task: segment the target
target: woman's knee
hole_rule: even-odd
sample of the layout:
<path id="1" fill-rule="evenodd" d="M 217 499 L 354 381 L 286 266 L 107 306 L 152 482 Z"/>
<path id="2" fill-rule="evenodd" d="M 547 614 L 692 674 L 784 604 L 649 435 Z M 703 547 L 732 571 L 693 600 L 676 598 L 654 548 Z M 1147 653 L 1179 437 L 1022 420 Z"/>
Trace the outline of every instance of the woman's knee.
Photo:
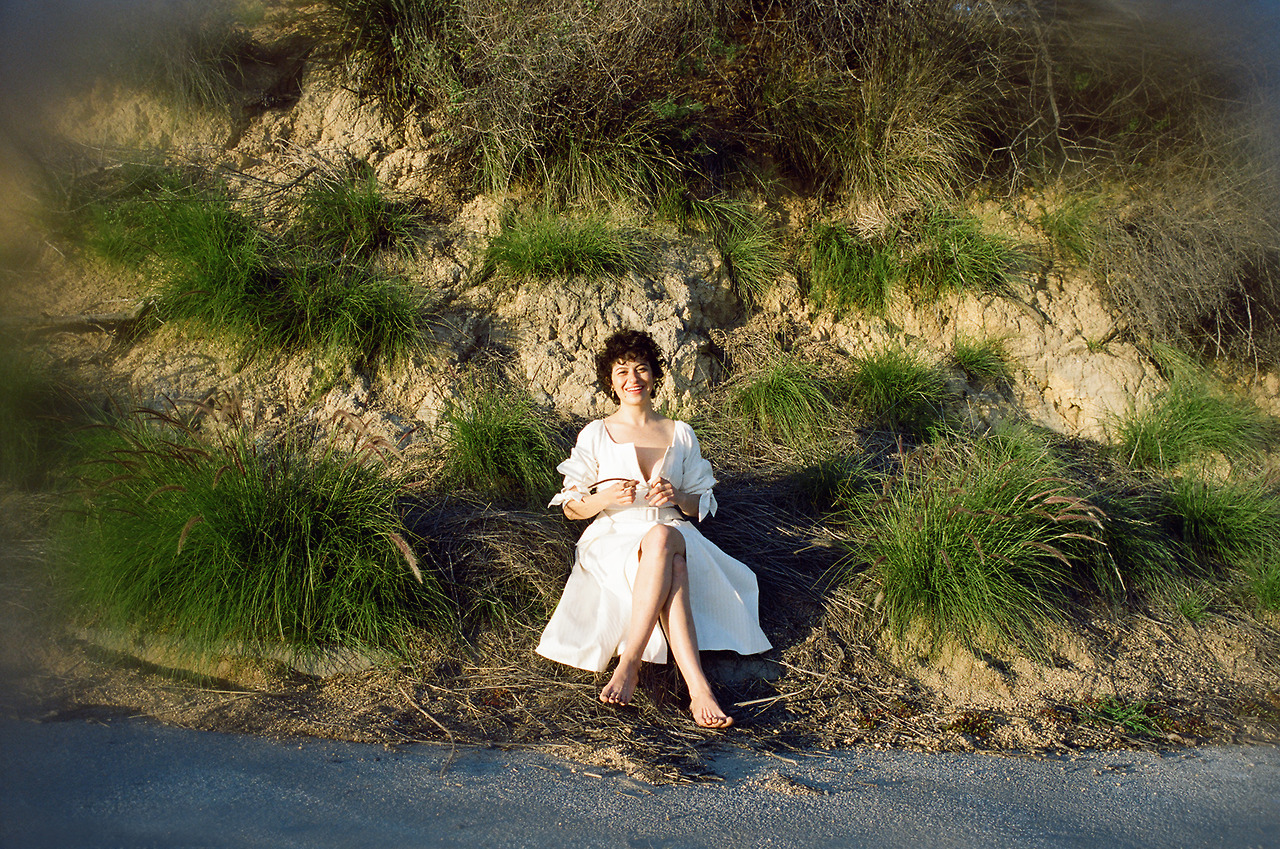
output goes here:
<path id="1" fill-rule="evenodd" d="M 657 524 L 647 532 L 642 540 L 641 547 L 642 552 L 654 549 L 670 554 L 678 554 L 683 556 L 685 549 L 685 544 L 683 536 L 679 530 L 672 526 Z"/>

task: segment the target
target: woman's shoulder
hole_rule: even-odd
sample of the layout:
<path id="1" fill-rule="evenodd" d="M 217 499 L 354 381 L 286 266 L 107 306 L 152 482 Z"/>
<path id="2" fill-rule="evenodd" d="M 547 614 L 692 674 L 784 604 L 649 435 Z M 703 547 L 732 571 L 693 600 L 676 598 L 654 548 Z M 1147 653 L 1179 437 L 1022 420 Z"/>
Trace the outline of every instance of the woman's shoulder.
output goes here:
<path id="1" fill-rule="evenodd" d="M 579 438 L 580 442 L 584 438 L 594 438 L 604 431 L 605 423 L 604 419 L 595 419 L 588 422 L 579 432 Z"/>
<path id="2" fill-rule="evenodd" d="M 687 444 L 697 444 L 697 438 L 692 426 L 683 420 L 673 419 L 673 443 Z"/>

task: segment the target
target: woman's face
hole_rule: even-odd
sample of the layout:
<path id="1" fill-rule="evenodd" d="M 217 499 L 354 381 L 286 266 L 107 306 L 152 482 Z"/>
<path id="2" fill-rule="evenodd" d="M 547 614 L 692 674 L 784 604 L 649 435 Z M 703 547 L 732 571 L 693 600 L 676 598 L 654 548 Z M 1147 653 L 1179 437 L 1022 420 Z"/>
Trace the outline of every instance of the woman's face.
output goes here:
<path id="1" fill-rule="evenodd" d="M 620 404 L 643 403 L 650 398 L 654 380 L 651 368 L 647 361 L 626 360 L 613 363 L 611 374 L 611 386 Z"/>

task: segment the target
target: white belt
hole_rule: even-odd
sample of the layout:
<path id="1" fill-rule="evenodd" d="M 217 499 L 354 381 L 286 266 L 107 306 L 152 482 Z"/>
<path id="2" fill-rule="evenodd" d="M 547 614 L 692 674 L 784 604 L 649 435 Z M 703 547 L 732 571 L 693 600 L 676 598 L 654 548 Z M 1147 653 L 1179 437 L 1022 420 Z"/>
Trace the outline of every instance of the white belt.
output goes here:
<path id="1" fill-rule="evenodd" d="M 675 507 L 627 507 L 607 510 L 604 514 L 615 521 L 666 521 L 680 518 L 680 510 Z"/>

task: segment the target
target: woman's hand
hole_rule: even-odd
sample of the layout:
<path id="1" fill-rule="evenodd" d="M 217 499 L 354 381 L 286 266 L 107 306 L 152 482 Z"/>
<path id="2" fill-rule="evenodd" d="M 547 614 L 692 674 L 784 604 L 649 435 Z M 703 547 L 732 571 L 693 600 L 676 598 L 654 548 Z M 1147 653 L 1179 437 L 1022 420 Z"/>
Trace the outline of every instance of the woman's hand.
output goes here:
<path id="1" fill-rule="evenodd" d="M 649 490 L 646 499 L 647 504 L 652 507 L 662 507 L 670 505 L 678 505 L 678 492 L 670 481 L 661 477 L 659 477 L 649 483 Z"/>
<path id="2" fill-rule="evenodd" d="M 612 506 L 629 506 L 634 503 L 637 487 L 640 481 L 634 480 L 624 480 L 613 484 L 606 488 L 597 490 L 597 495 L 605 498 L 601 509 Z"/>

